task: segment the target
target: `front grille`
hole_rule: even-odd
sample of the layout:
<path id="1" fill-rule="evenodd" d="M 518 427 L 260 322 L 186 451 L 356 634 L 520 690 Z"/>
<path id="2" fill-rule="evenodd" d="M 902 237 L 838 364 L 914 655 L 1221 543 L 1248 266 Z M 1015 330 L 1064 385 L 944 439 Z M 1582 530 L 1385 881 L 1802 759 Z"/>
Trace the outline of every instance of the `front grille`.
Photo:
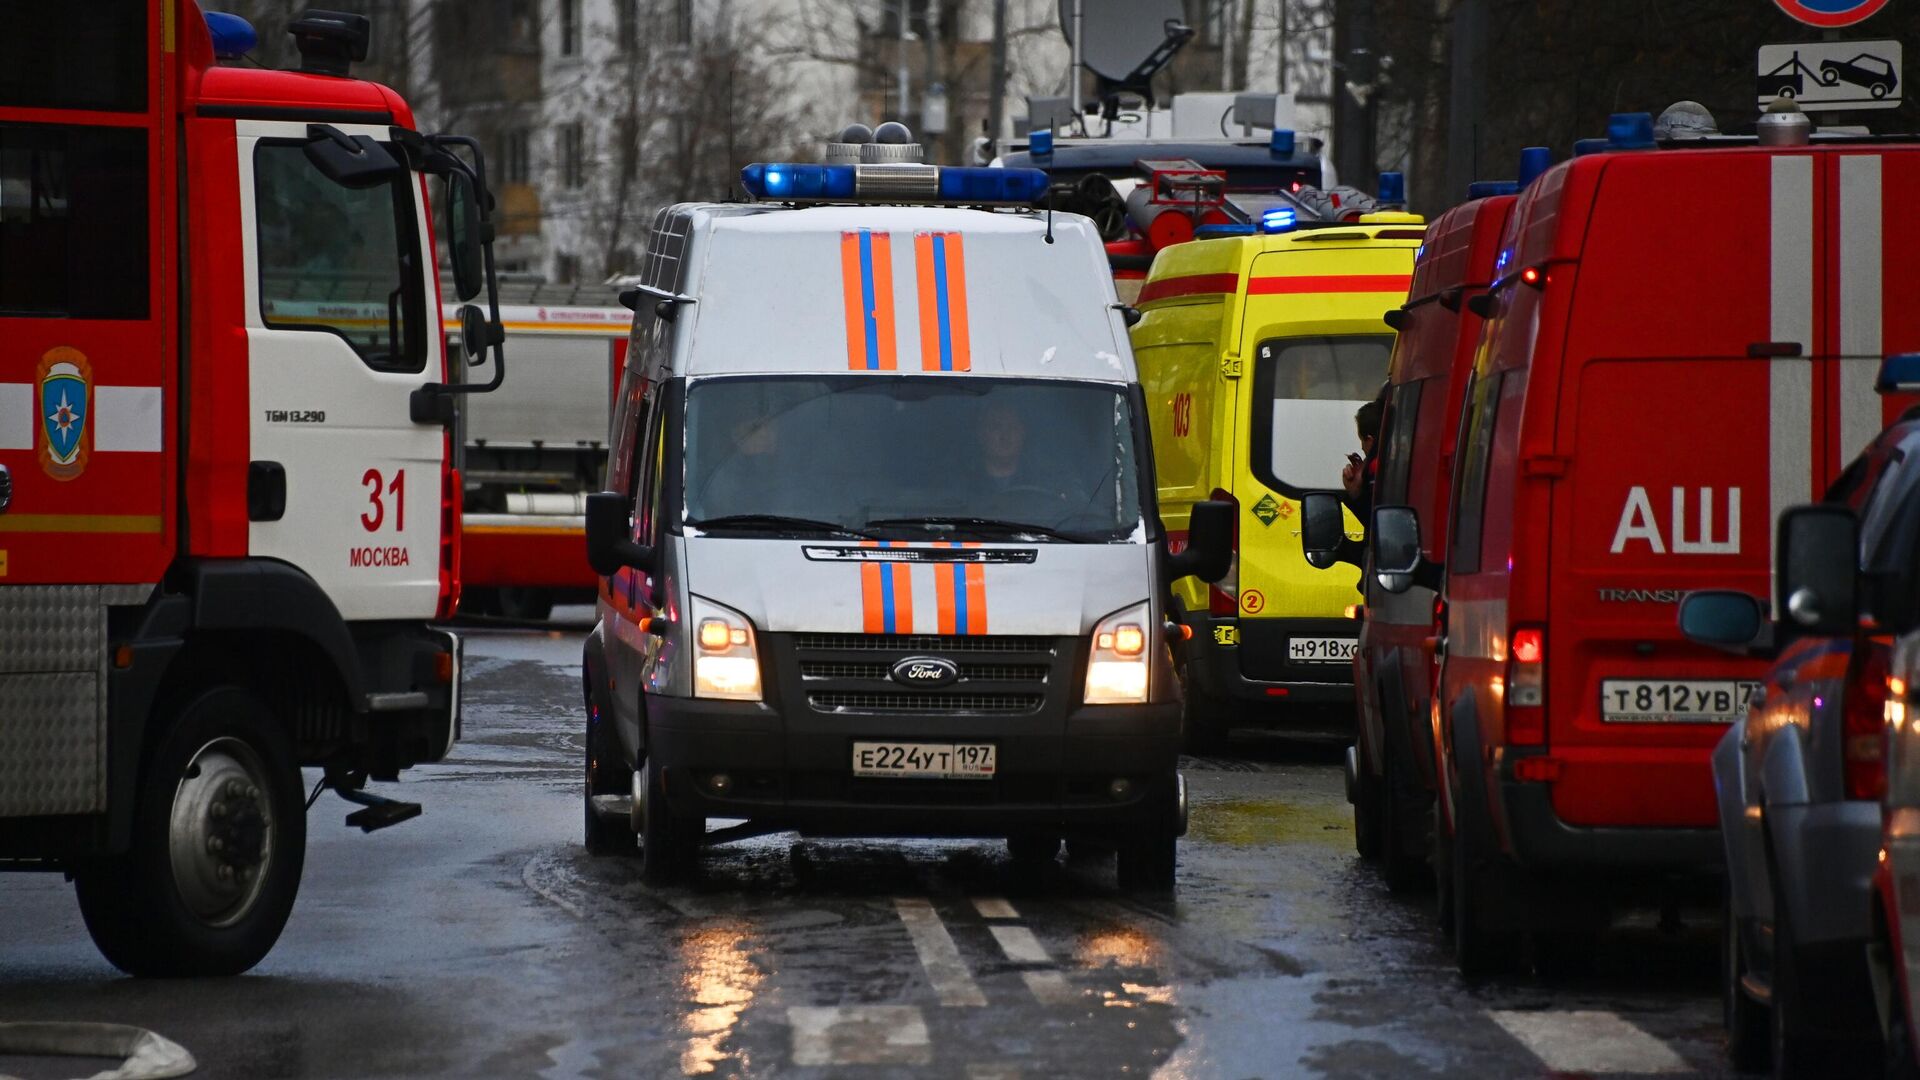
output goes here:
<path id="1" fill-rule="evenodd" d="M 1044 708 L 1049 685 L 1068 680 L 1055 669 L 1073 659 L 1063 654 L 1064 640 L 1039 636 L 975 635 L 909 635 L 804 633 L 780 637 L 776 649 L 793 651 L 787 678 L 798 675 L 798 689 L 813 711 L 826 714 L 857 713 L 932 715 L 1017 715 L 1038 713 Z M 959 668 L 959 680 L 945 687 L 904 686 L 891 679 L 892 668 L 904 659 L 923 656 L 947 659 Z"/>
<path id="2" fill-rule="evenodd" d="M 845 680 L 890 681 L 892 664 L 884 662 L 861 662 L 808 660 L 801 663 L 802 678 L 810 681 Z M 1049 668 L 1044 665 L 981 663 L 963 663 L 959 665 L 961 682 L 977 681 L 1026 682 L 1043 683 L 1047 680 Z"/>
<path id="3" fill-rule="evenodd" d="M 798 634 L 794 646 L 802 652 L 819 651 L 895 652 L 901 657 L 923 653 L 937 655 L 952 653 L 1054 653 L 1054 640 L 1045 637 L 987 635 L 896 635 L 874 634 Z"/>
<path id="4" fill-rule="evenodd" d="M 824 691 L 808 694 L 809 704 L 818 712 L 918 713 L 923 714 L 1015 714 L 1038 711 L 1044 698 L 1039 694 L 941 693 Z"/>

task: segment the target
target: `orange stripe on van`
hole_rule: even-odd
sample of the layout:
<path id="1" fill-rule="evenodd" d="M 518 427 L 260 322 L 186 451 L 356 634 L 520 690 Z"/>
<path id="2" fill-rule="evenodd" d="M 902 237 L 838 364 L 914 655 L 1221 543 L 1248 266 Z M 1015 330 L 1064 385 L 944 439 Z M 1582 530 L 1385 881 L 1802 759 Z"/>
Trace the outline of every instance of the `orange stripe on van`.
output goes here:
<path id="1" fill-rule="evenodd" d="M 940 353 L 938 307 L 933 268 L 933 233 L 917 233 L 914 239 L 922 370 L 940 371 Z"/>
<path id="2" fill-rule="evenodd" d="M 876 324 L 879 370 L 896 371 L 897 364 L 894 314 L 893 276 L 890 249 L 890 234 L 883 232 L 871 233 L 872 284 L 875 298 L 874 320 Z"/>
<path id="3" fill-rule="evenodd" d="M 970 371 L 970 351 L 968 307 L 962 236 L 959 232 L 944 235 L 945 274 L 949 340 L 950 371 Z"/>
<path id="4" fill-rule="evenodd" d="M 988 625 L 987 603 L 985 592 L 985 566 L 977 563 L 963 564 L 966 594 L 967 624 L 961 631 L 970 634 L 986 634 Z"/>
<path id="5" fill-rule="evenodd" d="M 878 563 L 868 562 L 861 565 L 863 620 L 864 633 L 881 634 L 885 632 L 885 622 L 882 595 L 881 575 L 885 567 Z"/>
<path id="6" fill-rule="evenodd" d="M 893 624 L 888 632 L 900 634 L 913 634 L 914 628 L 911 575 L 911 563 L 891 563 L 885 567 L 892 576 Z"/>
<path id="7" fill-rule="evenodd" d="M 1300 275 L 1296 276 L 1268 276 L 1249 279 L 1248 295 L 1285 295 L 1310 293 L 1375 292 L 1387 292 L 1405 295 L 1411 282 L 1411 275 Z"/>
<path id="8" fill-rule="evenodd" d="M 862 370 L 867 369 L 865 337 L 865 317 L 858 232 L 845 232 L 841 238 L 841 263 L 848 360 L 850 369 Z"/>

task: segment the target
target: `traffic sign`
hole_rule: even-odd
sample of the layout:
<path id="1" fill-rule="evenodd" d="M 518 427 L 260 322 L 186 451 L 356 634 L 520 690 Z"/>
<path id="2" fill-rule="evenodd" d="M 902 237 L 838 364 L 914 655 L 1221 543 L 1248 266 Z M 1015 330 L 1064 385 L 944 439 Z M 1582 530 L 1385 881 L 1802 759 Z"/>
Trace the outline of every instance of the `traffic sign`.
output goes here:
<path id="1" fill-rule="evenodd" d="M 1872 16 L 1886 6 L 1888 0 L 1775 0 L 1776 5 L 1788 15 L 1805 24 L 1823 28 L 1834 28 L 1852 25 Z"/>
<path id="2" fill-rule="evenodd" d="M 1762 45 L 1758 51 L 1757 96 L 1763 106 L 1777 97 L 1793 98 L 1804 110 L 1895 108 L 1901 102 L 1903 87 L 1901 79 L 1902 47 L 1898 40 L 1870 40 L 1866 41 L 1827 41 Z"/>

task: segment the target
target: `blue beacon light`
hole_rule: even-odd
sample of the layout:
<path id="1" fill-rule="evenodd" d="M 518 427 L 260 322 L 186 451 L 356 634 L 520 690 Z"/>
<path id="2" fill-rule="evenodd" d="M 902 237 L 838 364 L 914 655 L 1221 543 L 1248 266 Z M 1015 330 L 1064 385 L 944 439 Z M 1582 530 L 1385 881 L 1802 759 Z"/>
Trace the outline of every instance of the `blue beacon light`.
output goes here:
<path id="1" fill-rule="evenodd" d="M 1275 207 L 1262 212 L 1260 225 L 1262 231 L 1271 234 L 1292 231 L 1298 223 L 1297 212 L 1290 207 Z"/>
<path id="2" fill-rule="evenodd" d="M 257 46 L 258 38 L 254 27 L 245 19 L 237 15 L 221 12 L 207 12 L 204 17 L 211 36 L 216 57 L 223 59 L 237 59 L 243 57 Z"/>

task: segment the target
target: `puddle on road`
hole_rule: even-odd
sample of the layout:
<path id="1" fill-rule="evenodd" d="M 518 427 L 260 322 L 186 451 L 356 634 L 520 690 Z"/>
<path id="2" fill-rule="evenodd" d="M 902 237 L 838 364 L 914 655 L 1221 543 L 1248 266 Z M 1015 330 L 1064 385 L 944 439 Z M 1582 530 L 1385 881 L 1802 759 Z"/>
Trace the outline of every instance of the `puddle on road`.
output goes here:
<path id="1" fill-rule="evenodd" d="M 679 1061 L 684 1076 L 711 1074 L 732 1056 L 723 1045 L 733 1033 L 742 1012 L 751 1004 L 764 975 L 749 954 L 752 938 L 744 923 L 731 922 L 723 925 L 705 927 L 687 934 L 678 945 L 682 967 L 681 990 L 692 1007 L 681 1022 L 690 1037 Z"/>
<path id="2" fill-rule="evenodd" d="M 1303 843 L 1344 846 L 1351 844 L 1351 812 L 1345 804 L 1300 805 L 1268 800 L 1241 799 L 1198 803 L 1193 808 L 1189 828 L 1190 835 L 1207 841 L 1237 846 L 1254 846 L 1281 843 Z"/>

